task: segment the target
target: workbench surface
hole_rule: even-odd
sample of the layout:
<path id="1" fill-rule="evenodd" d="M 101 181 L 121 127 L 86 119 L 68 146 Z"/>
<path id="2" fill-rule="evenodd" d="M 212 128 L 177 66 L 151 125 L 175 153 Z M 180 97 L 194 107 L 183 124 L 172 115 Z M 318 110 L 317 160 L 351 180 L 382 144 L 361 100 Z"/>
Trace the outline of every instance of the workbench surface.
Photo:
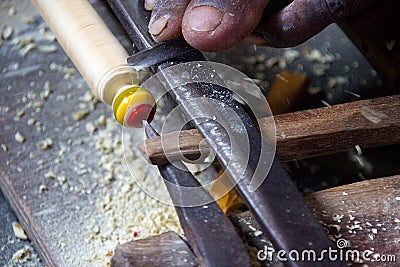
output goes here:
<path id="1" fill-rule="evenodd" d="M 0 85 L 2 96 L 0 101 L 1 125 L 0 183 L 2 191 L 42 258 L 48 265 L 69 266 L 102 266 L 106 265 L 117 243 L 156 234 L 168 230 L 179 231 L 173 208 L 162 204 L 146 196 L 134 183 L 124 163 L 124 155 L 121 143 L 121 127 L 113 120 L 110 107 L 97 101 L 90 92 L 88 87 L 60 47 L 51 37 L 42 20 L 27 1 L 19 3 L 9 1 L 3 3 L 5 12 L 15 5 L 16 13 L 6 23 L 13 26 L 15 33 L 1 45 L 1 64 Z M 128 49 L 133 47 L 118 24 L 103 3 L 92 1 L 99 13 L 106 17 L 110 16 L 108 25 Z M 4 222 L 8 235 L 1 239 L 2 246 L 15 252 L 18 248 L 6 241 L 12 227 L 8 219 Z M 18 46 L 22 42 L 33 43 L 36 47 L 22 56 L 23 49 Z M 20 23 L 22 14 L 35 18 L 30 24 Z M 0 257 L 2 265 L 8 263 L 13 253 L 5 253 L 9 258 Z"/>
<path id="2" fill-rule="evenodd" d="M 65 266 L 106 265 L 116 243 L 170 230 L 178 230 L 173 209 L 150 199 L 134 185 L 124 164 L 120 141 L 120 127 L 112 120 L 110 107 L 93 99 L 86 84 L 57 43 L 52 41 L 45 25 L 28 1 L 9 1 L 0 2 L 0 25 L 12 25 L 14 32 L 0 47 L 0 125 L 1 129 L 0 142 L 2 146 L 0 154 L 0 186 L 5 197 L 45 262 Z M 276 57 L 278 64 L 263 69 L 258 65 L 264 64 L 266 59 L 261 56 L 248 59 L 244 54 L 241 62 L 235 61 L 233 55 L 235 51 L 219 54 L 208 54 L 209 58 L 227 62 L 247 73 L 255 73 L 255 77 L 271 83 L 280 67 L 308 73 L 313 78 L 312 85 L 321 89 L 326 101 L 332 104 L 356 99 L 366 91 L 369 96 L 384 95 L 385 91 L 375 91 L 371 89 L 382 88 L 382 84 L 372 69 L 335 25 L 331 27 L 294 51 L 299 51 L 291 61 L 287 59 L 290 55 L 278 57 L 287 50 L 254 48 L 248 45 L 247 53 L 260 54 Z M 0 265 L 13 264 L 11 257 L 20 248 L 31 245 L 29 241 L 19 241 L 12 235 L 11 224 L 16 219 L 0 196 L 0 224 L 2 228 L 0 235 Z M 118 23 L 102 1 L 91 1 L 124 46 L 130 51 L 131 44 Z M 319 51 L 334 58 L 322 76 L 313 75 L 317 64 L 302 54 L 306 47 L 315 47 L 317 43 Z M 143 213 L 143 218 L 152 218 L 152 225 L 130 221 L 133 213 Z M 33 266 L 42 264 L 36 258 L 34 251 L 31 247 L 27 261 Z M 329 77 L 346 76 L 346 79 L 329 87 Z M 166 215 L 160 221 L 151 208 Z M 143 205 L 134 201 L 133 195 L 140 195 Z M 346 93 L 344 88 L 352 88 L 353 94 Z M 26 49 L 31 43 L 36 45 L 32 50 Z M 130 225 L 131 237 L 126 230 L 126 225 Z M 14 6 L 16 11 L 14 15 L 9 10 Z M 118 232 L 121 227 L 125 232 Z"/>

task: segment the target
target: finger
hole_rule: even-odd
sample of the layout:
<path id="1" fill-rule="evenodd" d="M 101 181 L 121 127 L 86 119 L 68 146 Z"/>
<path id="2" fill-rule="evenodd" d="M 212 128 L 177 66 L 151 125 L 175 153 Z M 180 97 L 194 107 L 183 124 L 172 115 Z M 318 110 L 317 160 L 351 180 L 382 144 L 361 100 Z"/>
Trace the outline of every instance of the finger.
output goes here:
<path id="1" fill-rule="evenodd" d="M 305 41 L 319 32 L 330 24 L 343 18 L 351 15 L 371 5 L 375 0 L 296 0 L 286 7 L 269 18 L 262 20 L 256 30 L 266 39 L 268 45 L 275 47 L 288 47 L 297 45 Z"/>
<path id="2" fill-rule="evenodd" d="M 157 0 L 154 6 L 149 24 L 149 31 L 152 35 L 154 39 L 158 42 L 164 41 L 176 38 L 181 35 L 181 31 L 182 19 L 183 15 L 190 0 Z"/>
<path id="3" fill-rule="evenodd" d="M 261 18 L 264 9 L 269 0 L 238 0 L 234 1 L 224 0 L 192 0 L 184 14 L 182 26 L 182 32 L 187 42 L 196 48 L 205 51 L 220 51 L 228 49 L 240 42 L 253 31 L 258 24 Z"/>
<path id="4" fill-rule="evenodd" d="M 150 11 L 153 10 L 155 4 L 155 0 L 145 0 L 144 6 L 146 10 Z"/>

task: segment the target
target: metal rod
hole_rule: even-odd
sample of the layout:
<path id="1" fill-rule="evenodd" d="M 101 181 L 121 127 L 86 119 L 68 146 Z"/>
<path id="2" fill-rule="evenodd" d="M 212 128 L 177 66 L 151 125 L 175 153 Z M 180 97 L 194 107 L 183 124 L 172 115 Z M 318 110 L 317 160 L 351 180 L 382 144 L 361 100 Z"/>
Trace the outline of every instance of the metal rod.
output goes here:
<path id="1" fill-rule="evenodd" d="M 224 266 L 235 266 L 242 267 L 251 266 L 250 258 L 244 245 L 241 239 L 230 220 L 224 214 L 212 197 L 206 189 L 196 190 L 197 194 L 195 197 L 208 204 L 199 206 L 189 207 L 182 207 L 188 198 L 194 197 L 184 190 L 180 190 L 180 188 L 193 187 L 199 188 L 201 185 L 191 173 L 179 162 L 174 162 L 179 164 L 179 168 L 171 164 L 167 164 L 158 166 L 161 176 L 165 179 L 165 183 L 175 206 L 181 225 L 187 238 L 187 241 L 199 260 L 201 266 L 217 267 Z M 159 135 L 146 121 L 143 121 L 147 138 L 152 138 Z M 177 185 L 177 188 L 171 185 Z"/>

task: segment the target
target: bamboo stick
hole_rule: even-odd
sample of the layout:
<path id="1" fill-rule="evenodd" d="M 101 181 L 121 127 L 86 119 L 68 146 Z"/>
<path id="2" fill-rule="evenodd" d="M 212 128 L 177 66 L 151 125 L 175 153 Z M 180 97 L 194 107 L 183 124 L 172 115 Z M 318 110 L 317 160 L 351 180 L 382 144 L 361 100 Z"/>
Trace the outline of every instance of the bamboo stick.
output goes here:
<path id="1" fill-rule="evenodd" d="M 138 83 L 138 75 L 136 71 L 127 66 L 126 60 L 128 56 L 126 51 L 108 28 L 88 1 L 84 0 L 31 0 L 56 37 L 58 41 L 66 53 L 75 65 L 93 92 L 97 97 L 108 104 L 112 104 L 113 99 L 118 90 L 125 86 Z"/>

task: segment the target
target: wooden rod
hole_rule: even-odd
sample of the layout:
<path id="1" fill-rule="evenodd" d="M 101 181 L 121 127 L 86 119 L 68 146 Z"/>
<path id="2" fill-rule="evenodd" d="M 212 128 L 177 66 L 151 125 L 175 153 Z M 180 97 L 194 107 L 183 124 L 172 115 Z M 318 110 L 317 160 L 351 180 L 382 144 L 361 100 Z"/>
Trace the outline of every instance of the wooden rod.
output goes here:
<path id="1" fill-rule="evenodd" d="M 115 94 L 121 87 L 138 82 L 137 74 L 134 70 L 128 67 L 126 62 L 128 55 L 126 51 L 108 28 L 88 1 L 84 0 L 31 0 L 54 34 L 66 53 L 75 65 L 95 95 L 104 102 L 111 104 Z"/>
<path id="2" fill-rule="evenodd" d="M 276 154 L 281 161 L 288 161 L 341 152 L 358 145 L 363 148 L 387 145 L 400 143 L 400 95 L 385 97 L 342 104 L 334 106 L 291 113 L 274 116 L 276 133 L 271 125 L 271 118 L 263 118 L 259 120 L 259 127 L 266 137 L 275 134 L 277 142 Z M 210 148 L 197 130 L 188 130 L 179 132 L 179 147 L 170 146 L 176 133 L 167 134 L 161 137 L 146 140 L 138 146 L 145 158 L 152 164 L 159 165 L 167 162 L 167 157 L 171 160 L 185 160 L 184 156 L 192 160 L 208 153 Z"/>

